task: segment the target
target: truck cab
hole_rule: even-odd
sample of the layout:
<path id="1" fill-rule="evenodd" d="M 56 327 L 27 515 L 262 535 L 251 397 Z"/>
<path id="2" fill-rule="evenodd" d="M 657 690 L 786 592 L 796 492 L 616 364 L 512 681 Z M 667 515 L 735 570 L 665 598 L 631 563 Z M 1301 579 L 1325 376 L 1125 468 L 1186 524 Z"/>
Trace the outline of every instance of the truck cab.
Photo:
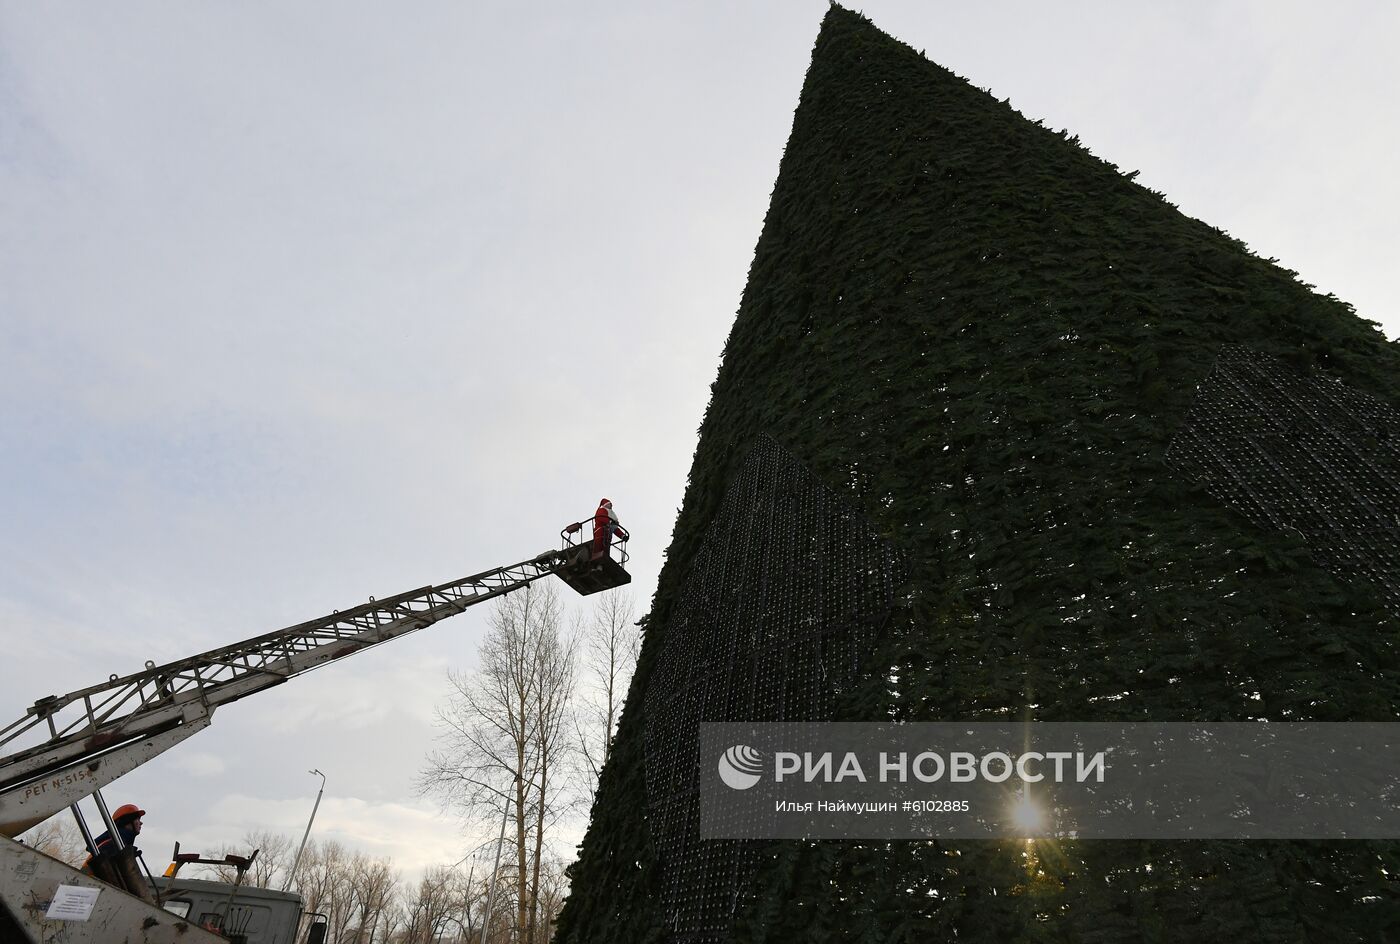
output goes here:
<path id="1" fill-rule="evenodd" d="M 304 939 L 314 944 L 320 936 L 309 934 L 302 937 L 303 899 L 296 893 L 244 885 L 236 887 L 227 883 L 198 879 L 157 877 L 153 880 L 164 909 L 182 917 L 192 925 L 219 933 L 235 944 L 300 944 Z"/>

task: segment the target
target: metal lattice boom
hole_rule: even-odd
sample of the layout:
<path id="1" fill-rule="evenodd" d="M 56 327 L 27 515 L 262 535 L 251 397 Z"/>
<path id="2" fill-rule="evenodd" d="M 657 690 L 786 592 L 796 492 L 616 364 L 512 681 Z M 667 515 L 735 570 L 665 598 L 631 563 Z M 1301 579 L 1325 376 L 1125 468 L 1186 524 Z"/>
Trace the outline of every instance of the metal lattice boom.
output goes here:
<path id="1" fill-rule="evenodd" d="M 63 695 L 42 698 L 0 733 L 0 790 L 0 835 L 16 835 L 87 793 L 124 774 L 206 726 L 215 708 L 284 682 L 324 664 L 436 623 L 473 605 L 522 588 L 541 578 L 599 566 L 580 557 L 576 548 L 567 548 L 441 585 L 425 587 L 366 604 L 163 665 L 149 664 L 141 671 Z"/>

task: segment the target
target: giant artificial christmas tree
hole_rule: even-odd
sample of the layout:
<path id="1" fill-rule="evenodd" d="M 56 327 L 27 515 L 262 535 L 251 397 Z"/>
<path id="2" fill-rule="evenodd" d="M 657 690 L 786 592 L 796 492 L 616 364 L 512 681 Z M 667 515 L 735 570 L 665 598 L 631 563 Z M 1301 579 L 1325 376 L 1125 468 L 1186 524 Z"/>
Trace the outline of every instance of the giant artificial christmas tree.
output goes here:
<path id="1" fill-rule="evenodd" d="M 1029 120 L 846 11 L 833 6 L 819 35 L 760 241 L 702 430 L 675 535 L 645 629 L 645 644 L 558 931 L 565 944 L 659 941 L 1382 941 L 1399 934 L 1394 842 L 803 842 L 699 840 L 696 829 L 696 724 L 722 720 L 1395 721 L 1400 690 L 1395 648 L 1400 604 L 1400 352 L 1348 307 L 1171 205 L 1066 137 Z"/>

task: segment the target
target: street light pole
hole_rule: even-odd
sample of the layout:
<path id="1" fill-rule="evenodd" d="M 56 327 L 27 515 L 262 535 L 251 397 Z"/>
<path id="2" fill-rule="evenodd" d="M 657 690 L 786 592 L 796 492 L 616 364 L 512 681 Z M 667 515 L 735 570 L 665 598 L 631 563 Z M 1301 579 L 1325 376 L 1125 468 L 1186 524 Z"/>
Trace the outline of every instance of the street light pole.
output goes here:
<path id="1" fill-rule="evenodd" d="M 283 889 L 286 892 L 294 878 L 307 841 L 324 791 L 326 779 L 324 773 L 315 768 L 307 772 L 321 777 L 321 784 L 302 840 Z"/>
<path id="2" fill-rule="evenodd" d="M 481 941 L 485 942 L 490 929 L 491 923 L 493 898 L 496 885 L 496 879 L 499 872 L 499 864 L 510 806 L 509 798 L 507 796 L 503 811 L 502 823 L 497 845 L 491 878 L 488 889 Z"/>

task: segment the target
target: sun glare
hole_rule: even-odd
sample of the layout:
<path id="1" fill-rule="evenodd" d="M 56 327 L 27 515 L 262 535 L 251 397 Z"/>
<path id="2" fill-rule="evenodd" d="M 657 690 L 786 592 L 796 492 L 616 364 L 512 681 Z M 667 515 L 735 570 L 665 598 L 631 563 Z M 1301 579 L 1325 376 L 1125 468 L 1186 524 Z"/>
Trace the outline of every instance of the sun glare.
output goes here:
<path id="1" fill-rule="evenodd" d="M 1027 833 L 1038 832 L 1044 829 L 1045 819 L 1043 811 L 1028 795 L 1023 793 L 1018 796 L 1011 810 L 1011 820 L 1014 826 Z"/>

